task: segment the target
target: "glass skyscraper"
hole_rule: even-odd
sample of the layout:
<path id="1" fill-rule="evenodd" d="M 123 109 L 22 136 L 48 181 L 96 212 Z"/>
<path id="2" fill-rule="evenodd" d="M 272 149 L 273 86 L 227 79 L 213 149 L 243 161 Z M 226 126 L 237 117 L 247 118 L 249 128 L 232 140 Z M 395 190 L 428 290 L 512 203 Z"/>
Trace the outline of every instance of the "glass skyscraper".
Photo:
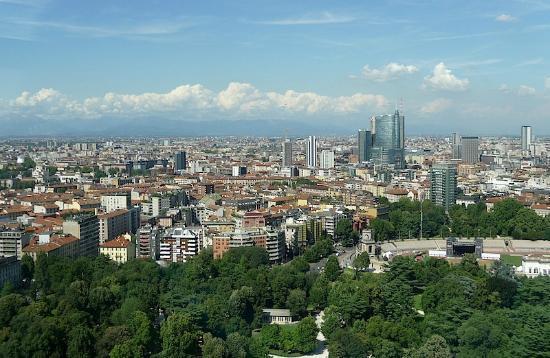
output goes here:
<path id="1" fill-rule="evenodd" d="M 371 131 L 363 129 L 358 130 L 358 144 L 359 162 L 365 162 L 371 159 L 372 139 L 373 139 Z"/>
<path id="2" fill-rule="evenodd" d="M 372 135 L 373 133 L 371 156 L 372 160 L 376 163 L 383 164 L 393 164 L 398 168 L 403 168 L 405 164 L 404 155 L 404 117 L 397 109 L 394 114 L 388 114 L 376 116 L 372 124 Z"/>

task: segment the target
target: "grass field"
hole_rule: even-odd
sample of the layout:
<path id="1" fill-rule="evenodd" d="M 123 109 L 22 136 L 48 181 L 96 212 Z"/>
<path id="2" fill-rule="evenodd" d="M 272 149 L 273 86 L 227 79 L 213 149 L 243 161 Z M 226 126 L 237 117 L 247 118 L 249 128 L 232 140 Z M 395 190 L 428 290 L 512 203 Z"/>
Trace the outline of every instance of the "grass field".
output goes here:
<path id="1" fill-rule="evenodd" d="M 521 266 L 522 262 L 522 256 L 521 256 L 501 255 L 501 259 L 502 263 L 503 263 L 516 266 L 517 267 Z"/>
<path id="2" fill-rule="evenodd" d="M 422 306 L 421 302 L 422 298 L 422 294 L 418 294 L 413 297 L 413 305 L 416 310 L 422 310 Z"/>

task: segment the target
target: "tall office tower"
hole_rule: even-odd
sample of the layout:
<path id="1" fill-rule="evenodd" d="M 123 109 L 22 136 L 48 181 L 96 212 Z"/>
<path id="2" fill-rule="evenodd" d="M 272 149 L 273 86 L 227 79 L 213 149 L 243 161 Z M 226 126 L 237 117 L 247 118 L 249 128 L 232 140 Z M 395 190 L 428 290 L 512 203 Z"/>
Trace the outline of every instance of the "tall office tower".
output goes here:
<path id="1" fill-rule="evenodd" d="M 474 164 L 480 162 L 479 143 L 479 137 L 462 137 L 461 144 L 461 158 L 463 162 L 470 164 Z"/>
<path id="2" fill-rule="evenodd" d="M 445 163 L 440 163 L 433 166 L 430 172 L 430 179 L 431 185 L 430 196 L 431 202 L 437 205 L 443 206 L 447 212 L 456 202 L 457 184 L 457 170 L 455 164 Z"/>
<path id="3" fill-rule="evenodd" d="M 522 151 L 528 151 L 531 149 L 532 139 L 532 127 L 530 126 L 522 126 L 521 129 L 521 143 Z"/>
<path id="4" fill-rule="evenodd" d="M 186 168 L 186 153 L 185 151 L 181 151 L 177 153 L 176 152 L 175 160 L 174 169 L 176 172 L 179 171 L 184 171 Z"/>
<path id="5" fill-rule="evenodd" d="M 371 124 L 371 130 L 373 134 L 372 154 L 371 157 L 375 162 L 382 164 L 394 164 L 397 168 L 401 168 L 405 166 L 404 153 L 404 139 L 405 135 L 404 128 L 404 117 L 397 109 L 393 115 L 389 114 L 376 116 Z"/>
<path id="6" fill-rule="evenodd" d="M 452 153 L 452 159 L 460 159 L 461 157 L 461 136 L 457 133 L 452 133 L 451 137 Z"/>
<path id="7" fill-rule="evenodd" d="M 293 164 L 293 154 L 292 141 L 288 139 L 286 139 L 282 144 L 282 167 L 284 168 L 291 167 Z"/>
<path id="8" fill-rule="evenodd" d="M 312 168 L 318 167 L 317 166 L 317 140 L 315 136 L 309 136 L 307 141 L 306 156 L 307 167 Z"/>
<path id="9" fill-rule="evenodd" d="M 78 247 L 79 245 L 79 256 L 97 256 L 99 253 L 99 225 L 98 216 L 82 214 L 71 217 L 63 222 L 63 234 L 69 234 L 79 239 Z"/>
<path id="10" fill-rule="evenodd" d="M 361 128 L 358 132 L 358 146 L 359 162 L 365 162 L 369 160 L 371 152 L 373 140 L 372 132 Z"/>
<path id="11" fill-rule="evenodd" d="M 335 158 L 334 151 L 330 150 L 322 150 L 320 156 L 320 168 L 325 169 L 329 169 L 334 168 L 335 164 Z"/>

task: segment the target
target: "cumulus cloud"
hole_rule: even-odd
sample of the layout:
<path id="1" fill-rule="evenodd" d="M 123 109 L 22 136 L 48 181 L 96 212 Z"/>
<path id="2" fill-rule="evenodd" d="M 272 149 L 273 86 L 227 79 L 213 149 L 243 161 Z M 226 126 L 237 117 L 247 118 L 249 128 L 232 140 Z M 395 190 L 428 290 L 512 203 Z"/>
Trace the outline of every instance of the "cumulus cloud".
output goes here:
<path id="1" fill-rule="evenodd" d="M 42 89 L 34 93 L 24 92 L 6 105 L 8 111 L 15 114 L 30 115 L 46 118 L 72 118 L 76 117 L 91 118 L 116 115 L 125 116 L 142 116 L 153 115 L 176 116 L 183 115 L 195 118 L 200 118 L 215 114 L 216 118 L 238 116 L 242 118 L 250 117 L 255 118 L 260 115 L 291 115 L 295 114 L 318 115 L 345 114 L 379 110 L 388 106 L 388 101 L 383 95 L 359 93 L 348 96 L 329 97 L 312 92 L 300 92 L 289 90 L 282 93 L 274 92 L 264 92 L 248 83 L 232 82 L 224 89 L 218 92 L 213 91 L 199 84 L 191 85 L 185 84 L 165 93 L 119 94 L 110 92 L 101 97 L 90 97 L 78 102 L 53 89 Z"/>
<path id="2" fill-rule="evenodd" d="M 440 98 L 429 102 L 425 104 L 421 107 L 421 112 L 430 114 L 431 113 L 436 113 L 441 112 L 447 109 L 452 105 L 452 101 L 448 99 L 444 98 Z"/>
<path id="3" fill-rule="evenodd" d="M 469 80 L 465 78 L 466 79 L 460 79 L 455 76 L 450 69 L 447 68 L 445 64 L 442 62 L 435 66 L 432 75 L 426 76 L 424 82 L 424 87 L 438 90 L 457 91 L 463 91 L 467 89 L 469 84 Z"/>
<path id="4" fill-rule="evenodd" d="M 362 72 L 363 77 L 369 80 L 380 82 L 391 80 L 407 74 L 412 74 L 418 71 L 417 67 L 413 65 L 407 65 L 391 62 L 380 68 L 370 68 L 368 64 L 364 66 Z"/>
<path id="5" fill-rule="evenodd" d="M 517 20 L 517 18 L 509 14 L 502 14 L 495 17 L 495 20 L 499 22 L 513 22 Z"/>
<path id="6" fill-rule="evenodd" d="M 501 84 L 499 88 L 497 89 L 500 91 L 504 93 L 509 93 L 511 92 L 511 88 L 506 84 Z"/>
<path id="7" fill-rule="evenodd" d="M 520 85 L 518 89 L 518 95 L 523 96 L 528 96 L 536 94 L 536 89 L 532 87 L 525 85 Z"/>

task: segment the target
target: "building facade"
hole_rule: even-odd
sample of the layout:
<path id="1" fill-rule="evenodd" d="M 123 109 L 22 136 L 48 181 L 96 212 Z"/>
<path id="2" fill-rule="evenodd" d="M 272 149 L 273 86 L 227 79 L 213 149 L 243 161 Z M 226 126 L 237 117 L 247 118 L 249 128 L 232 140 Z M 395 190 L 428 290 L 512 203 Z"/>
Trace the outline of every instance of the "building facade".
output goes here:
<path id="1" fill-rule="evenodd" d="M 99 251 L 99 231 L 100 229 L 98 217 L 94 215 L 77 215 L 79 216 L 74 216 L 68 219 L 63 222 L 63 233 L 71 235 L 78 239 L 79 251 L 79 255 L 84 256 L 97 256 Z"/>
<path id="2" fill-rule="evenodd" d="M 286 139 L 282 144 L 282 167 L 285 168 L 291 167 L 293 164 L 293 145 L 291 140 L 290 139 Z"/>
<path id="3" fill-rule="evenodd" d="M 108 257 L 112 260 L 120 264 L 125 263 L 131 259 L 134 259 L 136 255 L 136 251 L 131 235 L 127 234 L 119 236 L 112 240 L 100 244 L 99 248 L 100 254 Z"/>
<path id="4" fill-rule="evenodd" d="M 456 203 L 457 187 L 457 169 L 455 165 L 448 163 L 440 163 L 433 166 L 430 172 L 430 200 L 435 204 L 444 207 L 447 212 Z"/>
<path id="5" fill-rule="evenodd" d="M 461 158 L 464 163 L 473 164 L 477 164 L 480 160 L 479 143 L 479 137 L 475 136 L 470 136 L 468 137 L 462 137 L 461 142 Z"/>
<path id="6" fill-rule="evenodd" d="M 308 168 L 313 168 L 317 167 L 317 138 L 314 136 L 309 136 L 307 141 L 306 156 L 306 163 Z"/>
<path id="7" fill-rule="evenodd" d="M 388 114 L 375 116 L 373 121 L 371 130 L 373 135 L 373 140 L 371 157 L 374 162 L 380 164 L 393 164 L 397 168 L 403 168 L 405 164 L 404 151 L 404 137 L 405 133 L 404 124 L 404 117 L 397 109 L 394 114 Z"/>
<path id="8" fill-rule="evenodd" d="M 98 216 L 99 222 L 99 244 L 112 240 L 118 236 L 124 234 L 131 232 L 131 222 L 130 211 L 125 209 L 121 209 L 109 213 L 103 214 Z"/>
<path id="9" fill-rule="evenodd" d="M 334 151 L 330 150 L 323 150 L 321 151 L 320 160 L 320 168 L 323 169 L 330 169 L 334 168 L 335 164 L 335 158 Z"/>

